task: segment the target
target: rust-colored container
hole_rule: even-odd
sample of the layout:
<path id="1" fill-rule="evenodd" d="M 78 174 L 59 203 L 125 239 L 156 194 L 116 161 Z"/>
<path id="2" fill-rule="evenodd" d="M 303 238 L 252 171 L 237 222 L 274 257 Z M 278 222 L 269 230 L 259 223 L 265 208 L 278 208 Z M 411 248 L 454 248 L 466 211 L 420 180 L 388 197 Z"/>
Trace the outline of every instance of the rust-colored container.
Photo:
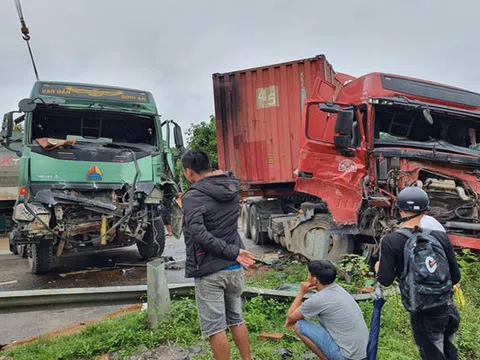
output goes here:
<path id="1" fill-rule="evenodd" d="M 298 165 L 300 133 L 302 126 L 303 101 L 311 95 L 315 79 L 319 77 L 339 88 L 341 84 L 336 80 L 334 70 L 322 54 L 313 58 L 222 74 L 213 74 L 214 95 L 218 144 L 219 165 L 221 169 L 233 171 L 243 184 L 249 184 L 253 188 L 268 184 L 294 182 L 294 171 Z"/>

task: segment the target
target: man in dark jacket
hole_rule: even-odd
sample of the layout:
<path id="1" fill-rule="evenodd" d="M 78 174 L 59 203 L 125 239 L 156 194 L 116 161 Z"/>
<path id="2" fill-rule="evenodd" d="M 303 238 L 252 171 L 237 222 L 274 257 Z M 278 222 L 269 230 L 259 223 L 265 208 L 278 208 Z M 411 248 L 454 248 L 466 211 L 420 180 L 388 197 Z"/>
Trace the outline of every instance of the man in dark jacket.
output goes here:
<path id="1" fill-rule="evenodd" d="M 460 320 L 460 315 L 453 301 L 451 294 L 446 294 L 443 305 L 422 311 L 410 312 L 411 328 L 421 356 L 422 360 L 458 360 L 457 350 L 454 344 L 455 335 L 459 328 Z M 385 286 L 390 286 L 396 278 L 400 278 L 400 285 L 403 286 L 405 281 L 405 260 L 404 255 L 405 244 L 410 239 L 399 230 L 387 235 L 382 239 L 380 253 L 380 260 L 375 266 L 378 282 Z M 411 234 L 422 233 L 421 222 L 424 213 L 428 210 L 429 202 L 428 194 L 420 188 L 414 187 L 407 187 L 400 192 L 397 198 L 397 206 L 403 221 L 402 228 L 410 230 Z M 431 231 L 431 235 L 441 244 L 446 257 L 451 283 L 456 284 L 460 281 L 461 276 L 452 245 L 446 233 L 441 231 Z M 427 265 L 428 271 L 433 274 L 437 265 L 436 260 L 432 257 Z M 405 294 L 402 290 L 402 297 L 405 305 Z M 438 301 L 443 300 L 438 297 Z"/>
<path id="2" fill-rule="evenodd" d="M 244 289 L 243 266 L 249 267 L 255 263 L 254 255 L 244 249 L 244 245 L 238 232 L 238 226 L 240 182 L 230 173 L 220 174 L 212 172 L 208 154 L 199 150 L 189 150 L 182 158 L 185 178 L 193 185 L 182 197 L 182 204 L 185 218 L 184 223 L 184 235 L 186 247 L 186 277 L 195 277 L 195 292 L 202 336 L 209 337 L 215 360 L 226 360 L 231 358 L 226 330 L 229 327 L 243 360 L 251 360 L 248 332 L 243 317 L 241 296 Z"/>

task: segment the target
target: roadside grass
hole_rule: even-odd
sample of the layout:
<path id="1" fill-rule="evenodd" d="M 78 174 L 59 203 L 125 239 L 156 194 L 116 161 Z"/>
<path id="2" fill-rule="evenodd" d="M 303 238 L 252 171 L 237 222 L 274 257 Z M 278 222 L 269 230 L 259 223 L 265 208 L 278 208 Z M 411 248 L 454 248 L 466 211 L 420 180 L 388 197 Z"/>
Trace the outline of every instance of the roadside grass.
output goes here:
<path id="1" fill-rule="evenodd" d="M 143 313 L 129 314 L 93 325 L 78 334 L 40 341 L 1 352 L 0 355 L 22 360 L 38 359 L 43 360 L 61 359 L 66 360 L 93 359 L 97 356 L 108 353 L 116 353 L 123 358 L 135 353 L 141 344 L 150 349 L 159 345 L 188 347 L 197 346 L 205 349 L 205 354 L 194 359 L 212 359 L 208 343 L 201 339 L 194 299 L 178 299 L 173 301 L 171 311 L 158 327 L 152 330 L 148 329 L 146 317 Z M 267 300 L 259 297 L 245 301 L 244 313 L 250 333 L 251 345 L 254 359 L 272 360 L 281 358 L 275 351 L 282 348 L 287 348 L 295 353 L 294 359 L 300 359 L 301 354 L 310 353 L 304 345 L 294 337 L 294 332 L 283 327 L 285 315 L 290 304 L 286 302 Z M 460 352 L 460 359 L 465 360 L 480 359 L 480 342 L 478 336 L 480 328 L 480 264 L 477 257 L 467 250 L 458 256 L 463 276 L 462 285 L 467 304 L 459 308 L 461 313 L 461 326 L 456 342 Z M 418 359 L 419 355 L 411 334 L 408 315 L 403 307 L 399 296 L 389 297 L 382 311 L 381 328 L 378 358 L 384 360 L 405 360 Z M 247 277 L 247 285 L 277 288 L 282 282 L 295 283 L 305 279 L 306 274 L 305 265 L 294 264 L 281 271 L 273 270 Z M 259 338 L 262 331 L 286 334 L 282 341 L 266 341 Z M 372 309 L 371 300 L 359 304 L 369 325 Z M 232 359 L 240 359 L 239 355 L 232 342 Z M 274 276 L 284 272 L 284 276 Z"/>

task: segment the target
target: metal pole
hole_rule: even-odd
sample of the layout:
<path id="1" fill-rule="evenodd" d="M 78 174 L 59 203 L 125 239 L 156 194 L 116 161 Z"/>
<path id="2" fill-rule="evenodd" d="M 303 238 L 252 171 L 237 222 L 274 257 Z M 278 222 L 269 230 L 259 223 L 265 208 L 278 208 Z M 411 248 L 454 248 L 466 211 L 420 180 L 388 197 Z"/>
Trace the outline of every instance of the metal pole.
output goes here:
<path id="1" fill-rule="evenodd" d="M 163 259 L 157 259 L 147 264 L 147 314 L 150 327 L 154 328 L 161 320 L 170 308 L 170 294 L 166 278 L 165 263 Z"/>

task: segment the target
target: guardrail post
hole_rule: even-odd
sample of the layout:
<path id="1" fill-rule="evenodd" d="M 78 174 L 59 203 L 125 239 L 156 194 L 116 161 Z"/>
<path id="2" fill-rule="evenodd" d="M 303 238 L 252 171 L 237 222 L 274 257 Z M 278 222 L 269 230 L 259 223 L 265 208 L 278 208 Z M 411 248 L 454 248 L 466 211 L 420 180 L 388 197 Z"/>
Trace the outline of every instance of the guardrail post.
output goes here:
<path id="1" fill-rule="evenodd" d="M 169 311 L 170 305 L 170 295 L 166 278 L 165 264 L 163 259 L 157 259 L 147 264 L 147 305 L 148 303 L 147 314 L 149 323 L 152 328 L 156 326 L 161 320 L 165 314 Z"/>

